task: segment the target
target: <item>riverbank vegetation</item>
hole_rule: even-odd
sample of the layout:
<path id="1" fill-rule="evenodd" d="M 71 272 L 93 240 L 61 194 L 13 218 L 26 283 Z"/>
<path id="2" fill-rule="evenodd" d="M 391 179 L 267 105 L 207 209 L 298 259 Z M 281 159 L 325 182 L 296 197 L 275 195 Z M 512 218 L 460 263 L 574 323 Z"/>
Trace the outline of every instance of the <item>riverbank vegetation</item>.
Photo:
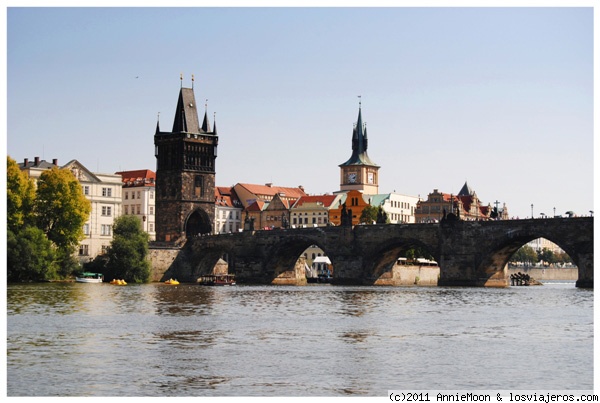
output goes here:
<path id="1" fill-rule="evenodd" d="M 509 261 L 510 264 L 515 265 L 519 264 L 527 266 L 542 265 L 557 265 L 561 266 L 574 264 L 569 255 L 563 252 L 559 253 L 556 253 L 546 247 L 538 251 L 537 251 L 528 245 L 524 245 L 513 255 Z"/>
<path id="2" fill-rule="evenodd" d="M 103 274 L 105 279 L 124 279 L 129 283 L 144 283 L 149 281 L 151 272 L 150 263 L 147 257 L 149 253 L 148 240 L 148 234 L 142 230 L 141 221 L 136 216 L 126 215 L 115 219 L 113 231 L 113 239 L 109 248 L 105 255 L 100 255 L 90 263 L 84 265 L 86 270 L 101 273 Z"/>
<path id="3" fill-rule="evenodd" d="M 79 269 L 79 264 L 74 256 L 77 245 L 84 237 L 83 226 L 91 211 L 91 203 L 83 194 L 81 186 L 73 174 L 67 170 L 61 170 L 55 167 L 42 173 L 36 182 L 21 171 L 16 161 L 7 156 L 7 281 L 47 281 L 67 278 L 75 271 Z"/>

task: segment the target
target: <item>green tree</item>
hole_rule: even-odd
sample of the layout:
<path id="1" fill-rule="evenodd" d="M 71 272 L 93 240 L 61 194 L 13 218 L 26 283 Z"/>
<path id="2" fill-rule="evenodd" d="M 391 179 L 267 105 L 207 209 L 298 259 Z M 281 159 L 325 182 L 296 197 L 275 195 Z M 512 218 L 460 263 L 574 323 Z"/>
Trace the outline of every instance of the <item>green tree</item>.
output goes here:
<path id="1" fill-rule="evenodd" d="M 139 283 L 148 282 L 150 278 L 150 263 L 148 259 L 148 234 L 142 230 L 141 222 L 136 216 L 129 215 L 119 217 L 115 220 L 113 234 L 113 240 L 107 254 L 106 270 L 104 272 L 105 278 L 111 279 L 114 278 L 124 279 L 128 282 L 132 282 Z"/>
<path id="2" fill-rule="evenodd" d="M 33 206 L 35 198 L 35 188 L 32 180 L 28 178 L 26 174 L 21 171 L 17 163 L 7 155 L 7 229 L 15 233 L 21 230 L 24 226 L 33 224 Z"/>
<path id="3" fill-rule="evenodd" d="M 552 250 L 551 250 L 547 248 L 543 248 L 542 250 L 537 253 L 538 257 L 538 261 L 542 261 L 548 264 L 553 264 L 558 262 L 558 258 L 557 257 Z"/>
<path id="4" fill-rule="evenodd" d="M 510 259 L 511 262 L 520 262 L 525 263 L 531 265 L 537 262 L 538 258 L 537 254 L 534 249 L 527 245 L 523 245 Z"/>
<path id="5" fill-rule="evenodd" d="M 55 167 L 42 173 L 37 183 L 36 200 L 35 204 L 36 224 L 57 247 L 62 260 L 69 260 L 80 240 L 84 239 L 83 225 L 88 218 L 91 211 L 91 202 L 84 196 L 81 186 L 73 174 L 67 170 L 62 170 Z"/>
<path id="6" fill-rule="evenodd" d="M 373 222 L 376 222 L 377 218 L 378 209 L 375 207 L 370 205 L 366 205 L 368 206 L 365 206 L 361 213 L 361 215 L 359 219 L 359 222 L 365 224 L 373 224 Z"/>
<path id="7" fill-rule="evenodd" d="M 7 232 L 7 278 L 9 282 L 17 282 L 44 281 L 56 278 L 57 265 L 55 248 L 45 235 L 43 231 L 34 227 L 28 226 L 15 233 L 9 229 Z"/>

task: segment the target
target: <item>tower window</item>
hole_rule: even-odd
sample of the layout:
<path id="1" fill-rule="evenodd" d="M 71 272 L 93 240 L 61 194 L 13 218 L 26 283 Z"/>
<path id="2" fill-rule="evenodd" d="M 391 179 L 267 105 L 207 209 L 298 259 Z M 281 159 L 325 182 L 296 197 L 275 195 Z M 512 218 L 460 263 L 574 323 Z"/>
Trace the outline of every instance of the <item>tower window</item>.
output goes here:
<path id="1" fill-rule="evenodd" d="M 204 195 L 204 177 L 202 176 L 197 176 L 195 177 L 194 190 L 194 196 L 197 197 L 203 197 Z"/>

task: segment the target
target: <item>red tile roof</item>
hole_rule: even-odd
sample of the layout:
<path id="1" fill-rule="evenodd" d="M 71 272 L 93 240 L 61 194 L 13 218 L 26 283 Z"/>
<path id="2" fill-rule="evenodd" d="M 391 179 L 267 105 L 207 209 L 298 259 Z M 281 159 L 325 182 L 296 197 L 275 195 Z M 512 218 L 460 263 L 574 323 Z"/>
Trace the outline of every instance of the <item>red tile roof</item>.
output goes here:
<path id="1" fill-rule="evenodd" d="M 337 196 L 335 195 L 316 195 L 312 196 L 304 196 L 298 199 L 294 207 L 299 207 L 306 203 L 314 203 L 321 202 L 324 207 L 330 207 L 332 203 L 333 203 Z"/>
<path id="2" fill-rule="evenodd" d="M 147 169 L 143 170 L 139 170 L 127 171 L 116 172 L 116 174 L 122 176 L 123 186 L 133 187 L 140 186 L 155 186 L 156 176 L 155 172 Z"/>
<path id="3" fill-rule="evenodd" d="M 287 187 L 250 184 L 239 183 L 238 185 L 242 186 L 251 193 L 258 195 L 274 196 L 274 195 L 282 193 L 286 196 L 283 197 L 296 199 L 301 197 L 306 196 L 306 194 L 303 189 L 299 187 L 293 188 Z"/>
<path id="4" fill-rule="evenodd" d="M 215 203 L 217 206 L 234 207 L 240 208 L 243 207 L 235 191 L 232 187 L 215 187 Z"/>

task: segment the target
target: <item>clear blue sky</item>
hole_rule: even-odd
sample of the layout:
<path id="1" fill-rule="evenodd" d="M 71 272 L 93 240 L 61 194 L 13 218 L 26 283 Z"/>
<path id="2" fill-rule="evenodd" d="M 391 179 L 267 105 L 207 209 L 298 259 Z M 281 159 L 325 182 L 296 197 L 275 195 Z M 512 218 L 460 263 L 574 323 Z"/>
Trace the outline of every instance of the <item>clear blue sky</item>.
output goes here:
<path id="1" fill-rule="evenodd" d="M 153 138 L 159 111 L 161 130 L 171 130 L 182 72 L 184 86 L 189 86 L 194 73 L 197 104 L 207 103 L 211 120 L 215 111 L 220 142 L 217 163 L 217 186 L 229 186 L 239 182 L 303 187 L 313 195 L 339 190 L 339 165 L 350 157 L 352 129 L 358 113 L 358 95 L 362 96 L 363 120 L 367 122 L 370 158 L 380 166 L 380 193 L 396 192 L 425 198 L 433 189 L 456 194 L 466 180 L 484 202 L 506 202 L 511 216 L 530 217 L 533 203 L 535 215 L 573 212 L 584 215 L 593 209 L 593 8 L 233 8 L 7 8 L 7 154 L 19 162 L 39 156 L 47 160 L 58 158 L 61 165 L 75 158 L 93 171 L 113 173 L 120 170 L 155 169 Z"/>

